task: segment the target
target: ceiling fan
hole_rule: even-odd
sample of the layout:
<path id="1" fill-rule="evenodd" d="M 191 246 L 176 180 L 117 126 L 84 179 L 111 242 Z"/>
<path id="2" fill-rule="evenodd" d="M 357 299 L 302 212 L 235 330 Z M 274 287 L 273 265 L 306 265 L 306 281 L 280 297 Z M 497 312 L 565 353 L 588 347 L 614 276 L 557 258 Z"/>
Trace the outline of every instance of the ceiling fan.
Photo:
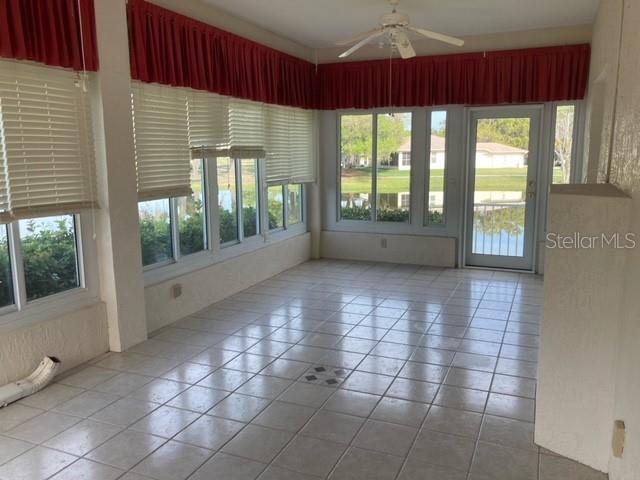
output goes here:
<path id="1" fill-rule="evenodd" d="M 349 39 L 335 43 L 340 46 L 355 44 L 350 48 L 338 56 L 341 58 L 345 58 L 374 39 L 382 37 L 382 45 L 387 44 L 398 50 L 400 56 L 404 59 L 415 57 L 416 53 L 409 39 L 408 33 L 415 33 L 431 39 L 436 40 L 456 46 L 460 46 L 464 45 L 464 41 L 450 36 L 411 26 L 408 15 L 395 11 L 400 0 L 388 0 L 392 7 L 392 13 L 386 14 L 380 17 L 378 27 L 374 29 L 355 36 Z"/>

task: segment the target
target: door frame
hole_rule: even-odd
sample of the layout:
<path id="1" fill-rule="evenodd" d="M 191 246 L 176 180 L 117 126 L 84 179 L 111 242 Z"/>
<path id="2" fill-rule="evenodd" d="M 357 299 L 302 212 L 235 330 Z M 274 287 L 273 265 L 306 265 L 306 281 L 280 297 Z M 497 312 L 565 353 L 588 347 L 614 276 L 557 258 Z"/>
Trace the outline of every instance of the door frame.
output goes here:
<path id="1" fill-rule="evenodd" d="M 545 141 L 542 127 L 545 109 L 543 104 L 526 104 L 524 105 L 506 105 L 479 107 L 470 107 L 465 109 L 464 122 L 465 133 L 464 185 L 463 212 L 461 226 L 461 265 L 465 268 L 481 268 L 511 270 L 522 272 L 536 272 L 539 215 L 540 211 L 539 205 L 541 195 L 546 195 L 546 182 L 541 175 L 541 167 L 545 160 L 543 145 Z M 533 173 L 536 183 L 535 190 L 536 196 L 529 206 L 531 210 L 529 222 L 528 244 L 525 245 L 525 252 L 530 249 L 529 258 L 525 257 L 521 265 L 509 265 L 509 262 L 497 262 L 493 265 L 476 265 L 468 263 L 468 255 L 470 254 L 472 229 L 469 225 L 473 215 L 473 200 L 475 192 L 475 178 L 471 178 L 475 170 L 474 160 L 475 156 L 471 146 L 475 143 L 475 120 L 483 118 L 513 118 L 526 117 L 531 117 L 529 158 L 535 157 L 534 169 L 528 171 L 528 177 Z M 499 260 L 501 256 L 493 256 L 494 260 Z M 511 257 L 516 259 L 521 257 Z"/>

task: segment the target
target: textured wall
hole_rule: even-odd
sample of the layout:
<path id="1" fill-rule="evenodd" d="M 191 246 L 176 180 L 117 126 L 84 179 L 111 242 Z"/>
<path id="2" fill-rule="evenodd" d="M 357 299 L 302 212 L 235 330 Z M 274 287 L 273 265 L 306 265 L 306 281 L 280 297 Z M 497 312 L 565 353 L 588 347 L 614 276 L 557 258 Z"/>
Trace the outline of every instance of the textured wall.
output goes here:
<path id="1" fill-rule="evenodd" d="M 309 232 L 252 252 L 238 256 L 191 273 L 146 288 L 145 294 L 147 309 L 147 325 L 149 333 L 188 315 L 195 313 L 211 304 L 269 278 L 310 258 L 311 241 Z M 171 286 L 177 283 L 183 284 L 183 295 L 175 299 L 171 297 Z"/>
<path id="2" fill-rule="evenodd" d="M 592 171 L 596 162 L 600 180 L 604 179 L 607 166 L 611 161 L 611 182 L 632 196 L 631 221 L 628 230 L 640 235 L 640 62 L 638 57 L 640 50 L 640 0 L 602 0 L 595 28 L 593 44 L 595 70 L 608 62 L 607 72 L 613 72 L 606 82 L 607 97 L 603 103 L 609 106 L 616 99 L 615 113 L 613 108 L 606 107 L 601 129 L 603 141 L 613 131 L 612 149 L 605 145 L 601 148 L 599 156 L 589 155 Z M 640 247 L 627 252 L 623 297 L 623 308 L 618 345 L 618 358 L 614 418 L 625 420 L 628 441 L 622 459 L 610 458 L 610 480 L 636 480 L 640 478 L 640 375 L 638 371 L 640 364 L 640 254 Z M 619 69 L 615 66 L 622 24 L 622 47 L 620 51 L 619 78 L 614 74 Z M 592 119 L 589 136 L 598 135 Z M 624 20 L 621 25 L 621 5 L 624 5 Z M 597 91 L 599 85 L 594 81 L 590 90 Z"/>
<path id="3" fill-rule="evenodd" d="M 5 333 L 0 334 L 0 385 L 22 378 L 32 372 L 45 355 L 58 357 L 62 362 L 61 367 L 62 371 L 72 368 L 109 350 L 105 304 L 101 303 L 93 305 L 45 322 L 39 323 Z"/>
<path id="4" fill-rule="evenodd" d="M 640 234 L 640 62 L 638 57 L 640 50 L 640 0 L 624 0 L 623 38 L 620 59 L 620 71 L 611 157 L 611 182 L 633 196 L 632 218 L 630 230 Z M 624 293 L 625 299 L 620 337 L 615 414 L 615 418 L 623 419 L 627 427 L 627 443 L 623 459 L 612 459 L 610 470 L 612 480 L 635 480 L 640 478 L 640 375 L 638 370 L 640 366 L 640 277 L 640 247 L 630 252 L 627 259 L 626 286 Z"/>
<path id="5" fill-rule="evenodd" d="M 620 20 L 623 0 L 601 0 L 599 12 L 593 31 L 589 89 L 587 101 L 587 116 L 585 140 L 585 151 L 587 170 L 584 175 L 589 182 L 605 181 L 607 172 L 607 160 L 610 148 L 618 67 L 618 59 L 621 25 Z"/>

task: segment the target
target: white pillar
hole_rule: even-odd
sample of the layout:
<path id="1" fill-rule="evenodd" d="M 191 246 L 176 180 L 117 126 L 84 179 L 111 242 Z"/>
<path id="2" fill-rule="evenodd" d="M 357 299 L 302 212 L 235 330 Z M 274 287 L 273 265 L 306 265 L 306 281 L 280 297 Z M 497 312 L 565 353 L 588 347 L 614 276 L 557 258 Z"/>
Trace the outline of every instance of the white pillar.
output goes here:
<path id="1" fill-rule="evenodd" d="M 144 284 L 139 237 L 136 180 L 130 94 L 130 74 L 126 4 L 126 0 L 95 0 L 95 7 L 98 49 L 100 65 L 95 88 L 94 109 L 94 120 L 96 136 L 96 159 L 100 208 L 97 214 L 97 238 L 99 257 L 101 296 L 107 307 L 110 347 L 112 351 L 122 351 L 146 339 L 147 335 L 144 293 Z"/>

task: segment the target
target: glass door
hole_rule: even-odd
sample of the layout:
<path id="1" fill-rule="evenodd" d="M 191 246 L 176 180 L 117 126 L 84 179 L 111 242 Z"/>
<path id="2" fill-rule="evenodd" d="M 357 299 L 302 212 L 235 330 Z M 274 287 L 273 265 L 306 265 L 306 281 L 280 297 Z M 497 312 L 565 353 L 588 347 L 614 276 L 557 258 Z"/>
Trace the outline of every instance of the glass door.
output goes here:
<path id="1" fill-rule="evenodd" d="M 467 190 L 467 217 L 465 243 L 465 263 L 469 266 L 475 266 L 529 270 L 533 269 L 535 237 L 535 217 L 538 149 L 540 130 L 540 109 L 535 107 L 471 109 L 469 120 L 469 166 Z"/>

